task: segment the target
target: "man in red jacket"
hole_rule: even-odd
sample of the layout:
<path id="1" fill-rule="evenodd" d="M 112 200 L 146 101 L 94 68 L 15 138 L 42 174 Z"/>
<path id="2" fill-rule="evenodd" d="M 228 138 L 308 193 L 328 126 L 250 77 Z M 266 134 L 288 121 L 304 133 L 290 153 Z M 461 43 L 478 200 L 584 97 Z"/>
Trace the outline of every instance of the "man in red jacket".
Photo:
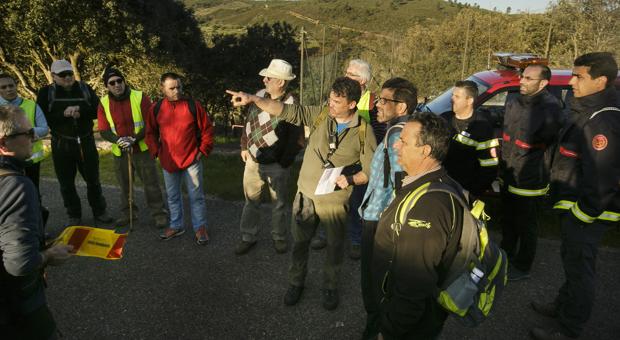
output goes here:
<path id="1" fill-rule="evenodd" d="M 191 217 L 197 244 L 204 245 L 208 243 L 207 225 L 205 199 L 203 185 L 203 166 L 200 160 L 203 155 L 207 158 L 213 147 L 213 126 L 205 111 L 197 100 L 183 96 L 181 79 L 179 75 L 172 73 L 166 73 L 161 76 L 160 88 L 165 98 L 154 104 L 150 113 L 147 117 L 147 125 L 146 142 L 151 155 L 159 158 L 162 168 L 170 215 L 170 225 L 161 232 L 160 237 L 165 240 L 182 235 L 185 231 L 183 227 L 183 207 L 181 191 L 181 182 L 185 181 L 190 201 Z"/>

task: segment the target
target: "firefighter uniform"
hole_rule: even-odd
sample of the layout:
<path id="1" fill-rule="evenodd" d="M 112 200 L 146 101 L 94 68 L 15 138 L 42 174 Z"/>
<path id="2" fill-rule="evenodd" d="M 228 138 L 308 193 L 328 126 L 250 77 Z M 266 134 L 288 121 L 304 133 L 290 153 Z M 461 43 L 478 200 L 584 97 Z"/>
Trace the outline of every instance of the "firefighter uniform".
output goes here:
<path id="1" fill-rule="evenodd" d="M 545 89 L 531 96 L 518 95 L 507 101 L 503 127 L 503 139 L 500 168 L 502 184 L 503 235 L 501 246 L 512 260 L 512 265 L 517 269 L 525 273 L 529 272 L 534 260 L 536 250 L 538 225 L 537 218 L 537 208 L 539 198 L 547 194 L 549 188 L 548 169 L 545 165 L 544 159 L 547 147 L 555 142 L 562 123 L 562 102 Z"/>
<path id="2" fill-rule="evenodd" d="M 454 135 L 450 142 L 449 150 L 446 158 L 443 163 L 449 175 L 458 182 L 465 189 L 477 196 L 490 188 L 493 181 L 497 176 L 498 159 L 497 150 L 499 142 L 494 136 L 493 128 L 488 115 L 481 112 L 474 112 L 470 118 L 463 120 L 456 118 L 454 112 L 447 112 L 441 115 L 448 123 Z"/>
<path id="3" fill-rule="evenodd" d="M 557 308 L 559 322 L 569 336 L 578 336 L 590 316 L 594 298 L 595 276 L 595 263 L 599 245 L 604 233 L 611 223 L 620 221 L 620 113 L 618 97 L 613 86 L 597 93 L 576 99 L 571 103 L 571 111 L 566 125 L 562 130 L 552 161 L 551 186 L 554 208 L 561 213 L 562 242 L 561 254 L 565 275 L 565 281 L 561 288 L 555 301 Z"/>

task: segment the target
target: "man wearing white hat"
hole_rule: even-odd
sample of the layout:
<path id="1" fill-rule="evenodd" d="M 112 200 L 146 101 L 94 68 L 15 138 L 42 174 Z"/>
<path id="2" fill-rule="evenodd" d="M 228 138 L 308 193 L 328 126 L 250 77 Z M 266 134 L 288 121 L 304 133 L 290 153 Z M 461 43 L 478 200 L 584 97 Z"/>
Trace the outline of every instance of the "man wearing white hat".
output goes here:
<path id="1" fill-rule="evenodd" d="M 264 190 L 268 190 L 273 203 L 271 224 L 273 245 L 277 253 L 285 253 L 288 249 L 286 238 L 286 232 L 290 222 L 287 216 L 290 209 L 287 198 L 288 181 L 290 176 L 290 167 L 303 144 L 303 128 L 286 122 L 263 111 L 255 105 L 251 105 L 248 109 L 245 123 L 241 139 L 241 157 L 245 164 L 243 183 L 245 199 L 245 203 L 241 217 L 240 227 L 242 238 L 234 251 L 238 256 L 246 253 L 257 243 L 258 225 L 260 219 L 261 197 Z M 262 69 L 258 74 L 263 77 L 264 88 L 255 94 L 260 97 L 273 99 L 292 105 L 295 101 L 292 94 L 287 91 L 288 84 L 296 77 L 292 72 L 292 66 L 286 61 L 279 59 L 273 59 L 268 68 Z"/>

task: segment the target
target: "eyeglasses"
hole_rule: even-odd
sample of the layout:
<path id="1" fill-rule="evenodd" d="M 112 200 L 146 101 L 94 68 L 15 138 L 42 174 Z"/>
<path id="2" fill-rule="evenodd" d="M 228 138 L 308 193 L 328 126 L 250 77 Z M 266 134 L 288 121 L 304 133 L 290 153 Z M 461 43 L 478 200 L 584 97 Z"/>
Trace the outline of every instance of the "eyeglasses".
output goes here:
<path id="1" fill-rule="evenodd" d="M 527 81 L 540 80 L 544 80 L 541 78 L 532 78 L 528 76 L 524 76 L 520 75 L 519 78 L 520 79 Z"/>
<path id="2" fill-rule="evenodd" d="M 29 137 L 30 139 L 34 139 L 35 136 L 34 129 L 32 128 L 26 131 L 13 134 L 5 136 L 5 138 L 13 138 L 24 135 Z"/>
<path id="3" fill-rule="evenodd" d="M 405 103 L 402 101 L 396 100 L 387 98 L 379 97 L 374 100 L 375 104 L 381 103 L 380 104 L 384 105 L 388 102 L 401 103 Z"/>
<path id="4" fill-rule="evenodd" d="M 346 77 L 355 78 L 361 78 L 361 76 L 357 74 L 350 72 L 346 72 L 345 75 Z"/>
<path id="5" fill-rule="evenodd" d="M 0 89 L 3 90 L 15 88 L 16 85 L 14 84 L 8 84 L 0 86 Z"/>
<path id="6" fill-rule="evenodd" d="M 113 80 L 108 82 L 109 87 L 110 86 L 114 86 L 118 84 L 120 85 L 121 84 L 125 81 L 121 78 L 122 79 Z"/>
<path id="7" fill-rule="evenodd" d="M 58 73 L 55 75 L 61 78 L 72 77 L 74 73 L 71 71 L 64 71 L 62 72 Z"/>

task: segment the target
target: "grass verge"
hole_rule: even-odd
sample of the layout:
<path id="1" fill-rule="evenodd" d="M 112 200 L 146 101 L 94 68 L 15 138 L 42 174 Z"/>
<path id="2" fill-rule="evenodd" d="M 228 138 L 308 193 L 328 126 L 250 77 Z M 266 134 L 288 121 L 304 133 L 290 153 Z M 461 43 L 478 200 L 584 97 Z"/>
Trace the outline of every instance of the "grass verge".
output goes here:
<path id="1" fill-rule="evenodd" d="M 237 153 L 231 154 L 221 154 L 217 153 L 204 160 L 205 191 L 209 194 L 225 200 L 234 201 L 244 200 L 242 179 L 245 166 Z M 539 219 L 539 236 L 554 239 L 559 239 L 560 235 L 559 223 L 556 215 L 547 208 L 542 208 Z M 114 169 L 113 155 L 108 151 L 100 151 L 100 175 L 102 184 L 117 185 Z M 499 211 L 499 199 L 491 197 L 483 199 L 487 204 L 487 212 L 492 218 L 489 224 L 489 228 L 501 232 L 501 217 Z M 603 244 L 611 247 L 620 248 L 620 224 L 616 223 L 605 235 Z M 296 189 L 296 184 L 301 164 L 297 162 L 292 166 L 291 179 L 289 185 L 289 197 L 291 201 Z M 41 176 L 55 178 L 52 160 L 48 159 L 42 163 Z M 161 174 L 159 181 L 163 181 Z"/>

